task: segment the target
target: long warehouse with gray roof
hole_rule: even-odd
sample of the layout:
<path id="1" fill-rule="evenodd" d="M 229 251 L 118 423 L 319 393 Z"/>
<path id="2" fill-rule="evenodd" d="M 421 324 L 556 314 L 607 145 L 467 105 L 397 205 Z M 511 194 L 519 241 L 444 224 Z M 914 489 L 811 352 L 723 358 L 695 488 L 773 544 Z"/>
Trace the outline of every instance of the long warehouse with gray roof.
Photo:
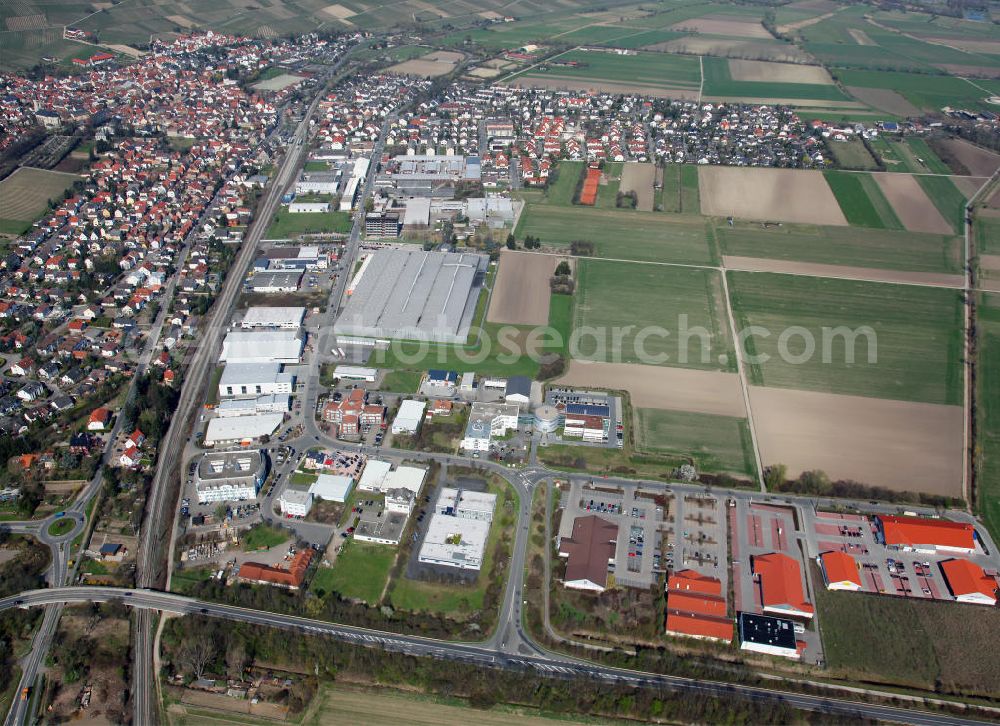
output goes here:
<path id="1" fill-rule="evenodd" d="M 466 341 L 489 260 L 485 254 L 430 252 L 420 250 L 388 249 L 378 251 L 364 268 L 349 300 L 334 328 L 337 335 L 394 339 L 424 339 L 445 342 L 462 343 Z"/>

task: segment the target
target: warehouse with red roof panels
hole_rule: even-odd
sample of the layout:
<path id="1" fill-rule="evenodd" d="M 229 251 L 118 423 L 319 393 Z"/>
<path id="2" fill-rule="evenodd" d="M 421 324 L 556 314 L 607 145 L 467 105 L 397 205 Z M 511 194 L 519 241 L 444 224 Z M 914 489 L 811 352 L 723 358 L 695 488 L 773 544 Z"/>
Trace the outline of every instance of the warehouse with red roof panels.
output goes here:
<path id="1" fill-rule="evenodd" d="M 827 589 L 834 590 L 847 590 L 856 591 L 862 589 L 861 579 L 855 559 L 847 553 L 838 551 L 824 552 L 820 557 L 820 563 L 826 583 Z"/>
<path id="2" fill-rule="evenodd" d="M 810 619 L 814 616 L 814 606 L 806 600 L 802 583 L 802 574 L 798 561 L 782 553 L 775 552 L 751 557 L 753 572 L 759 583 L 763 612 Z"/>
<path id="3" fill-rule="evenodd" d="M 998 586 L 996 578 L 987 575 L 982 568 L 968 560 L 957 558 L 942 562 L 940 566 L 950 590 L 957 601 L 995 606 L 997 601 L 997 592 Z"/>
<path id="4" fill-rule="evenodd" d="M 733 639 L 733 621 L 726 616 L 726 601 L 722 593 L 721 580 L 690 570 L 682 570 L 670 576 L 667 587 L 667 614 L 665 630 L 670 634 L 703 639 L 710 639 L 728 642 Z"/>
<path id="5" fill-rule="evenodd" d="M 912 551 L 933 553 L 942 550 L 952 552 L 972 553 L 976 551 L 976 533 L 972 524 L 942 519 L 933 519 L 910 516 L 879 515 L 875 518 L 880 538 L 886 546 Z"/>

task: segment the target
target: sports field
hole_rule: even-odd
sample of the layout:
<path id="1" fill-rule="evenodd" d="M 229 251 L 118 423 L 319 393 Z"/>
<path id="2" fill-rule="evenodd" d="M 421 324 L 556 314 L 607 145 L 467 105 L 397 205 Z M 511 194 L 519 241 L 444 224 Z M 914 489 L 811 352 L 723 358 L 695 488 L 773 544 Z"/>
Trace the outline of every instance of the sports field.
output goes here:
<path id="1" fill-rule="evenodd" d="M 755 468 L 748 426 L 745 419 L 705 414 L 645 408 L 636 408 L 637 448 L 645 452 L 692 456 L 696 462 L 696 468 L 701 471 L 723 471 L 741 474 L 752 474 Z"/>
<path id="2" fill-rule="evenodd" d="M 661 261 L 694 264 L 706 264 L 714 261 L 707 237 L 707 221 L 700 217 L 688 215 L 675 215 L 668 217 L 661 213 L 611 209 L 598 209 L 528 203 L 521 215 L 515 235 L 519 240 L 528 234 L 538 237 L 545 246 L 567 248 L 575 241 L 593 242 L 596 257 L 645 261 Z"/>
<path id="3" fill-rule="evenodd" d="M 789 224 L 768 227 L 748 222 L 737 222 L 731 227 L 725 224 L 716 225 L 713 231 L 724 254 L 835 265 L 956 274 L 962 272 L 962 239 L 951 235 L 925 234 L 883 229 L 866 229 L 862 231 L 849 227 L 798 225 Z"/>
<path id="4" fill-rule="evenodd" d="M 826 180 L 834 194 L 848 222 L 852 225 L 877 228 L 904 229 L 902 224 L 877 183 L 870 174 L 829 170 L 824 172 Z"/>
<path id="5" fill-rule="evenodd" d="M 747 354 L 771 356 L 748 367 L 750 381 L 754 384 L 929 403 L 962 404 L 962 377 L 961 354 L 962 326 L 960 293 L 952 290 L 762 273 L 728 272 L 729 286 L 738 330 L 754 324 L 763 331 L 747 338 Z M 854 332 L 854 363 L 849 361 L 850 337 L 834 334 L 841 325 Z M 811 339 L 816 349 L 809 356 L 805 336 Z M 784 360 L 779 349 L 785 348 Z"/>
<path id="6" fill-rule="evenodd" d="M 579 259 L 577 274 L 578 283 L 574 309 L 574 333 L 581 336 L 578 351 L 570 351 L 573 358 L 620 363 L 641 363 L 718 370 L 732 370 L 734 364 L 719 273 L 713 270 L 658 266 L 587 259 Z M 581 335 L 581 329 L 593 330 L 593 335 Z"/>
<path id="7" fill-rule="evenodd" d="M 77 175 L 51 171 L 28 167 L 20 167 L 0 183 L 0 222 L 15 227 L 29 226 L 44 213 L 50 200 L 61 200 L 65 191 L 72 187 L 72 183 L 81 179 Z"/>
<path id="8" fill-rule="evenodd" d="M 265 239 L 279 239 L 292 238 L 302 234 L 331 233 L 340 233 L 345 234 L 351 231 L 352 222 L 350 213 L 346 212 L 334 211 L 327 213 L 302 213 L 290 214 L 287 209 L 283 209 L 276 214 L 274 220 L 265 235 Z"/>

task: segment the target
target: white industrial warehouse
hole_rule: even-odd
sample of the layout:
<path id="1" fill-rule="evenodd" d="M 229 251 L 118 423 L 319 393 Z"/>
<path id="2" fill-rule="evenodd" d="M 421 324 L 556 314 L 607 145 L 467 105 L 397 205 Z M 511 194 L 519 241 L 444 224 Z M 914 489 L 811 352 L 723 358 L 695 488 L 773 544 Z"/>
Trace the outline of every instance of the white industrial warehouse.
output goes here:
<path id="1" fill-rule="evenodd" d="M 230 363 L 262 363 L 273 362 L 293 364 L 298 363 L 301 357 L 304 344 L 300 331 L 287 329 L 269 330 L 234 330 L 229 332 L 224 339 L 220 361 Z"/>

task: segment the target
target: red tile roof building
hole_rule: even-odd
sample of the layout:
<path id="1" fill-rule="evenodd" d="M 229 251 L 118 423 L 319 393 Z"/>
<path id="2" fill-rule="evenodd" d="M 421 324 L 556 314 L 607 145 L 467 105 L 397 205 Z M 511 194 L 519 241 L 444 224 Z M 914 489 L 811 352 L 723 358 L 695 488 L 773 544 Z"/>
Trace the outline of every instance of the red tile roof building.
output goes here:
<path id="1" fill-rule="evenodd" d="M 827 589 L 834 590 L 860 590 L 862 585 L 856 561 L 847 553 L 839 551 L 831 551 L 822 554 L 819 559 L 826 583 Z"/>
<path id="2" fill-rule="evenodd" d="M 886 546 L 915 551 L 934 552 L 938 550 L 971 553 L 976 551 L 974 526 L 970 524 L 941 519 L 932 519 L 909 516 L 880 515 L 875 518 L 882 540 Z"/>
<path id="3" fill-rule="evenodd" d="M 733 621 L 726 616 L 726 600 L 722 593 L 722 585 L 719 579 L 704 575 L 693 570 L 682 570 L 669 577 L 667 588 L 667 607 L 666 632 L 696 638 L 718 640 L 728 642 L 733 639 Z"/>
<path id="4" fill-rule="evenodd" d="M 957 601 L 995 606 L 997 601 L 997 592 L 998 586 L 996 578 L 986 574 L 982 568 L 968 560 L 957 558 L 940 563 L 940 567 L 945 576 L 949 588 Z"/>
<path id="5" fill-rule="evenodd" d="M 802 584 L 802 574 L 798 561 L 782 553 L 771 553 L 752 557 L 753 574 L 758 578 L 763 608 L 765 613 L 811 619 L 814 614 L 814 606 L 806 601 Z"/>
<path id="6" fill-rule="evenodd" d="M 266 584 L 291 589 L 299 589 L 304 581 L 305 575 L 313 555 L 313 550 L 306 548 L 296 553 L 287 569 L 253 562 L 245 562 L 238 571 L 238 578 L 243 581 L 255 584 Z"/>

